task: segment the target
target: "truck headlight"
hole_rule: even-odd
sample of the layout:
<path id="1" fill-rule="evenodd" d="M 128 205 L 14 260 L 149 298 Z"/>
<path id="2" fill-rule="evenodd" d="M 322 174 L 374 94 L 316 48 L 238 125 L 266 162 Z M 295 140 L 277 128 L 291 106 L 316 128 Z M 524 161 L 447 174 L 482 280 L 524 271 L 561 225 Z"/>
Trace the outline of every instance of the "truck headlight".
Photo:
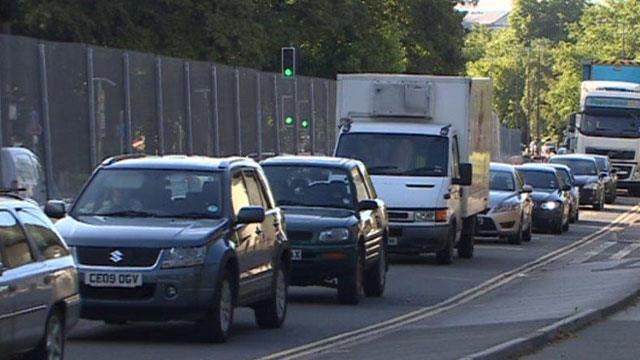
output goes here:
<path id="1" fill-rule="evenodd" d="M 161 266 L 163 268 L 173 268 L 194 266 L 203 264 L 206 256 L 207 246 L 193 247 L 178 247 L 169 249 L 163 251 L 163 260 Z"/>
<path id="2" fill-rule="evenodd" d="M 493 210 L 494 213 L 498 213 L 505 212 L 514 211 L 518 209 L 520 205 L 518 202 L 505 202 L 498 204 Z"/>
<path id="3" fill-rule="evenodd" d="M 322 242 L 334 242 L 347 241 L 350 237 L 350 233 L 349 229 L 345 228 L 335 228 L 331 229 L 325 230 L 321 232 L 318 237 L 318 240 Z"/>
<path id="4" fill-rule="evenodd" d="M 414 212 L 414 221 L 417 222 L 431 222 L 435 221 L 435 211 L 431 210 L 427 211 L 418 211 Z"/>
<path id="5" fill-rule="evenodd" d="M 596 183 L 588 183 L 583 186 L 584 189 L 591 190 L 596 190 L 598 186 L 598 184 Z"/>
<path id="6" fill-rule="evenodd" d="M 546 201 L 541 204 L 541 208 L 547 210 L 553 210 L 559 207 L 559 203 L 555 201 Z"/>

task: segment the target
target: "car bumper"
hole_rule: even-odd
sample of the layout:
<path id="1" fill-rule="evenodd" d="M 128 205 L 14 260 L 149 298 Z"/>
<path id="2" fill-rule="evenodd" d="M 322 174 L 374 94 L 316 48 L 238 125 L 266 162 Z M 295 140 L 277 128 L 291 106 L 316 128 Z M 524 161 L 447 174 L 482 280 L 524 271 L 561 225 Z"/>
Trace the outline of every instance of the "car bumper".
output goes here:
<path id="1" fill-rule="evenodd" d="M 356 252 L 356 248 L 354 244 L 342 245 L 310 245 L 296 244 L 294 241 L 291 245 L 292 253 L 300 252 L 301 258 L 292 259 L 291 285 L 296 286 L 303 286 L 320 284 L 329 280 L 340 276 L 352 270 L 355 264 Z"/>
<path id="2" fill-rule="evenodd" d="M 586 189 L 582 188 L 580 191 L 580 205 L 591 205 L 598 204 L 599 201 L 598 194 L 597 190 Z"/>
<path id="3" fill-rule="evenodd" d="M 562 222 L 563 213 L 561 207 L 553 210 L 544 210 L 539 208 L 535 209 L 533 213 L 533 227 L 539 229 L 547 229 L 551 226 L 557 225 L 560 222 Z"/>
<path id="4" fill-rule="evenodd" d="M 214 282 L 216 272 L 214 268 L 209 266 L 196 266 L 186 268 L 142 270 L 131 269 L 97 268 L 88 269 L 80 267 L 79 272 L 81 281 L 80 294 L 82 298 L 81 318 L 97 320 L 148 321 L 164 321 L 178 319 L 189 319 L 205 312 L 211 304 L 215 291 Z M 140 273 L 144 277 L 142 286 L 133 288 L 93 287 L 84 284 L 84 275 L 87 271 Z M 169 291 L 173 287 L 177 292 L 172 296 Z"/>
<path id="5" fill-rule="evenodd" d="M 506 212 L 496 213 L 491 212 L 486 215 L 477 215 L 476 232 L 477 235 L 491 237 L 513 235 L 519 231 L 520 219 L 520 211 L 510 211 Z"/>
<path id="6" fill-rule="evenodd" d="M 434 252 L 443 249 L 447 244 L 449 233 L 449 224 L 437 225 L 411 225 L 407 224 L 391 223 L 389 226 L 388 253 L 413 254 L 427 252 Z"/>

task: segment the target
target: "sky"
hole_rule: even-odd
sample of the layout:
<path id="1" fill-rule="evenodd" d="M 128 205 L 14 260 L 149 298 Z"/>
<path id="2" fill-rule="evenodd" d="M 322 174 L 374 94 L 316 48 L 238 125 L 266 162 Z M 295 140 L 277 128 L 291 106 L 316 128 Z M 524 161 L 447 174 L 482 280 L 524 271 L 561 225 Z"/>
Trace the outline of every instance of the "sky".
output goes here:
<path id="1" fill-rule="evenodd" d="M 513 0 L 479 0 L 478 6 L 473 9 L 479 11 L 510 11 L 511 9 Z M 594 3 L 602 2 L 602 0 L 590 0 Z"/>

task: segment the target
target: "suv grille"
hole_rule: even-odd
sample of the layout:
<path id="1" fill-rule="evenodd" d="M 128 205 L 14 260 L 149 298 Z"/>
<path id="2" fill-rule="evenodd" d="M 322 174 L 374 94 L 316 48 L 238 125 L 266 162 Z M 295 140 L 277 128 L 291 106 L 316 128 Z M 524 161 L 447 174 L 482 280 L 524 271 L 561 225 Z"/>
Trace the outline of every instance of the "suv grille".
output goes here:
<path id="1" fill-rule="evenodd" d="M 313 237 L 313 232 L 303 231 L 287 231 L 287 236 L 288 240 L 293 241 L 311 241 Z"/>
<path id="2" fill-rule="evenodd" d="M 587 154 L 604 155 L 609 156 L 610 159 L 627 160 L 633 160 L 635 157 L 635 151 L 631 150 L 623 150 L 605 149 L 601 149 L 589 147 L 585 149 Z"/>
<path id="3" fill-rule="evenodd" d="M 78 263 L 82 265 L 99 266 L 124 267 L 148 267 L 153 266 L 156 262 L 160 253 L 161 249 L 143 248 L 129 248 L 125 247 L 121 248 L 111 247 L 78 247 L 76 250 Z M 113 256 L 116 251 L 118 256 Z M 113 261 L 119 259 L 119 261 Z"/>

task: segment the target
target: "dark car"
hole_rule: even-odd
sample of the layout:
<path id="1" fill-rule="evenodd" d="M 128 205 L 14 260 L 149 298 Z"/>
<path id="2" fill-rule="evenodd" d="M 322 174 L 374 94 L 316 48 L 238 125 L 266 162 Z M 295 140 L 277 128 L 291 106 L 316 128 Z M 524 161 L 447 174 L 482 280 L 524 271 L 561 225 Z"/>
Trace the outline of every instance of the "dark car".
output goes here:
<path id="1" fill-rule="evenodd" d="M 571 223 L 576 223 L 579 219 L 580 190 L 577 185 L 574 177 L 569 167 L 565 165 L 556 163 L 549 163 L 546 165 L 555 168 L 557 172 L 564 184 L 569 184 L 571 187 L 571 191 L 569 193 L 571 199 L 570 220 Z"/>
<path id="2" fill-rule="evenodd" d="M 519 173 L 523 176 L 525 183 L 533 188 L 532 197 L 534 202 L 533 219 L 533 225 L 535 230 L 550 229 L 554 233 L 559 234 L 569 229 L 570 205 L 571 199 L 569 193 L 571 189 L 570 185 L 564 183 L 555 170 L 551 167 L 541 164 L 528 164 L 517 167 Z"/>
<path id="3" fill-rule="evenodd" d="M 168 156 L 108 159 L 96 169 L 65 217 L 55 224 L 74 251 L 81 278 L 82 318 L 116 323 L 139 321 L 195 320 L 202 328 L 207 341 L 221 342 L 228 338 L 235 306 L 253 307 L 258 326 L 272 328 L 281 326 L 285 318 L 287 305 L 287 278 L 290 265 L 290 253 L 280 210 L 275 204 L 267 181 L 259 165 L 250 159 L 242 158 L 215 159 L 202 157 Z M 61 217 L 65 212 L 61 208 L 48 211 L 51 217 Z"/>
<path id="4" fill-rule="evenodd" d="M 596 161 L 593 156 L 580 154 L 571 154 L 569 155 L 557 155 L 550 158 L 549 163 L 564 164 L 570 168 L 575 178 L 575 185 L 579 187 L 580 191 L 580 205 L 592 205 L 595 210 L 600 210 L 604 207 L 605 201 L 605 188 L 603 180 L 605 176 L 598 173 Z"/>
<path id="5" fill-rule="evenodd" d="M 300 286 L 315 285 L 334 286 L 337 278 L 338 299 L 342 303 L 357 304 L 363 292 L 368 296 L 382 296 L 385 287 L 387 266 L 386 247 L 388 228 L 384 203 L 379 199 L 363 164 L 356 160 L 320 157 L 276 157 L 261 163 L 273 187 L 276 200 L 285 212 L 288 236 L 292 249 L 292 261 L 291 284 Z"/>
<path id="6" fill-rule="evenodd" d="M 607 204 L 611 204 L 615 202 L 617 194 L 617 185 L 618 179 L 617 174 L 617 170 L 612 167 L 608 156 L 602 155 L 589 155 L 595 158 L 599 174 L 603 179 L 605 190 L 605 201 Z"/>
<path id="7" fill-rule="evenodd" d="M 30 359 L 63 359 L 66 332 L 77 323 L 80 311 L 80 297 L 78 293 L 78 274 L 72 257 L 68 248 L 50 221 L 36 205 L 29 201 L 23 201 L 20 197 L 4 193 L 0 197 L 0 359 L 10 354 L 27 353 Z"/>

